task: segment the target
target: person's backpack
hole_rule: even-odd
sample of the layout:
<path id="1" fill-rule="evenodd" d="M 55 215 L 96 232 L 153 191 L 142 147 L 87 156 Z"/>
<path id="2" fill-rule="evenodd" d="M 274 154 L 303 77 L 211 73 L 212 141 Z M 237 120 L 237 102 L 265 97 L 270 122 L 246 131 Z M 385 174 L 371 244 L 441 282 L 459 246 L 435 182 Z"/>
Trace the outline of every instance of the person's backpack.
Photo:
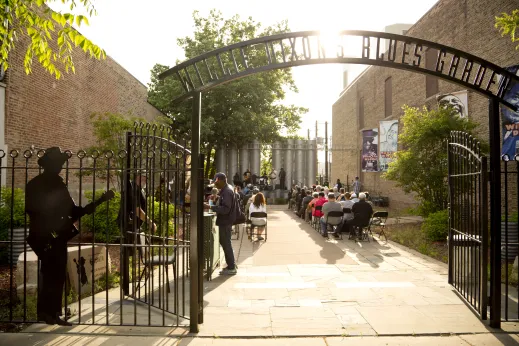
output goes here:
<path id="1" fill-rule="evenodd" d="M 245 214 L 243 211 L 240 195 L 236 193 L 234 193 L 233 198 L 234 196 L 233 203 L 233 211 L 235 214 L 235 220 L 232 225 L 242 224 L 246 222 L 246 219 Z"/>

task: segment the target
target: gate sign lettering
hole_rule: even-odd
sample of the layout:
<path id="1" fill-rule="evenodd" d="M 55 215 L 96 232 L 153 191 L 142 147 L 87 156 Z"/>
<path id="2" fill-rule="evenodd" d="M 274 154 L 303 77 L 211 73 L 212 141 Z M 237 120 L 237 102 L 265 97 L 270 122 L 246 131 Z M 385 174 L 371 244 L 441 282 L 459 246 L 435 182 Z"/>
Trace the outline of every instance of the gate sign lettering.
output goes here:
<path id="1" fill-rule="evenodd" d="M 386 33 L 366 31 L 343 31 L 335 35 L 326 35 L 320 32 L 307 31 L 281 34 L 253 39 L 217 49 L 186 61 L 162 73 L 159 78 L 174 77 L 181 87 L 173 102 L 179 102 L 192 96 L 192 92 L 204 91 L 223 83 L 259 72 L 304 65 L 330 63 L 345 63 L 382 66 L 413 71 L 436 76 L 464 86 L 492 98 L 497 98 L 504 105 L 512 109 L 517 108 L 504 99 L 504 95 L 511 82 L 519 83 L 519 78 L 506 70 L 488 61 L 454 48 L 428 41 L 406 36 Z M 426 67 L 426 52 L 429 48 L 435 52 L 434 63 L 429 62 Z"/>

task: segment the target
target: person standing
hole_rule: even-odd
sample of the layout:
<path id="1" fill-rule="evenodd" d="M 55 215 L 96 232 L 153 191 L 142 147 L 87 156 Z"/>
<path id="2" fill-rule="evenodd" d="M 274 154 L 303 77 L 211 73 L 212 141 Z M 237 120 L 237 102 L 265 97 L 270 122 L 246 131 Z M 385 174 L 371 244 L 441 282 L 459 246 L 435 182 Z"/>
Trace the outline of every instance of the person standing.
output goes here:
<path id="1" fill-rule="evenodd" d="M 282 167 L 279 172 L 280 185 L 280 189 L 284 191 L 286 188 L 285 181 L 286 177 L 286 173 L 283 167 Z"/>
<path id="2" fill-rule="evenodd" d="M 72 324 L 60 318 L 62 314 L 62 298 L 66 276 L 67 258 L 67 237 L 62 235 L 72 232 L 73 224 L 69 220 L 77 220 L 83 215 L 92 213 L 94 209 L 92 204 L 85 207 L 77 206 L 73 200 L 64 181 L 59 175 L 63 165 L 68 159 L 68 154 L 62 152 L 59 147 L 53 147 L 46 150 L 43 156 L 38 159 L 38 165 L 44 169 L 43 173 L 30 180 L 26 187 L 26 211 L 30 219 L 29 235 L 27 241 L 38 257 L 40 265 L 37 307 L 37 313 L 38 321 L 42 321 L 48 324 L 56 324 L 64 326 L 71 326 Z"/>
<path id="3" fill-rule="evenodd" d="M 359 195 L 361 190 L 361 183 L 358 176 L 356 178 L 355 176 L 355 181 L 353 183 L 353 192 L 357 195 Z"/>
<path id="4" fill-rule="evenodd" d="M 227 178 L 225 174 L 220 172 L 215 175 L 214 180 L 214 185 L 219 191 L 218 205 L 211 206 L 208 204 L 204 204 L 205 209 L 210 209 L 217 214 L 216 224 L 219 228 L 219 238 L 220 244 L 224 250 L 224 254 L 227 265 L 228 266 L 219 273 L 223 275 L 237 275 L 237 269 L 231 241 L 232 229 L 233 224 L 236 219 L 234 204 L 236 205 L 234 200 L 236 197 L 232 189 L 227 182 Z"/>
<path id="5" fill-rule="evenodd" d="M 340 183 L 340 179 L 337 179 L 336 185 L 337 189 L 338 189 L 340 190 L 343 186 L 341 182 Z"/>

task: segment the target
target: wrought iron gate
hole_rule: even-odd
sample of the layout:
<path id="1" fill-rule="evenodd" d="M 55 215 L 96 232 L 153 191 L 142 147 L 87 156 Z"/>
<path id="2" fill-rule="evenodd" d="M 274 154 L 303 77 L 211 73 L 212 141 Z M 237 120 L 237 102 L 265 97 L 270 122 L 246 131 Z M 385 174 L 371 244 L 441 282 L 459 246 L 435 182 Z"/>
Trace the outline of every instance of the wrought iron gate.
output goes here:
<path id="1" fill-rule="evenodd" d="M 133 131 L 121 135 L 121 149 L 114 151 L 66 151 L 69 157 L 60 173 L 77 205 L 83 206 L 108 190 L 114 190 L 117 197 L 98 206 L 94 213 L 81 218 L 77 225 L 81 232 L 68 243 L 69 257 L 67 266 L 68 278 L 64 288 L 64 310 L 69 322 L 81 324 L 165 326 L 189 325 L 190 316 L 190 290 L 192 281 L 190 263 L 190 234 L 191 218 L 189 196 L 191 181 L 191 155 L 187 138 L 178 140 L 170 127 L 136 123 Z M 6 263 L 0 267 L 9 276 L 8 285 L 0 286 L 0 322 L 36 322 L 36 303 L 39 280 L 39 262 L 26 241 L 30 229 L 29 220 L 25 213 L 24 189 L 28 181 L 43 172 L 37 160 L 45 153 L 45 149 L 33 148 L 23 151 L 13 150 L 8 153 L 0 151 L 0 178 L 5 184 L 0 191 L 0 256 Z M 140 223 L 136 207 L 141 207 L 146 215 Z M 144 175 L 148 178 L 146 185 L 138 183 Z"/>
<path id="2" fill-rule="evenodd" d="M 488 225 L 488 202 L 487 157 L 482 155 L 479 141 L 466 133 L 452 131 L 448 145 L 448 175 L 450 204 L 449 227 L 449 282 L 482 319 L 487 319 L 488 255 L 489 238 Z"/>

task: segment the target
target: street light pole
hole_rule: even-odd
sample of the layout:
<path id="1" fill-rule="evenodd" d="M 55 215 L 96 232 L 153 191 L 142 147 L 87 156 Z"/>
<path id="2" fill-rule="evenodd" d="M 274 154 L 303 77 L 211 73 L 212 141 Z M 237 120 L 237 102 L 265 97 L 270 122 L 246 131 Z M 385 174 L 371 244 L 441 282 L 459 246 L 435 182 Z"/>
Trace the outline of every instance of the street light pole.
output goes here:
<path id="1" fill-rule="evenodd" d="M 329 168 L 328 165 L 328 123 L 326 120 L 325 125 L 325 181 L 329 183 L 329 178 L 328 173 L 329 175 L 328 168 Z"/>

